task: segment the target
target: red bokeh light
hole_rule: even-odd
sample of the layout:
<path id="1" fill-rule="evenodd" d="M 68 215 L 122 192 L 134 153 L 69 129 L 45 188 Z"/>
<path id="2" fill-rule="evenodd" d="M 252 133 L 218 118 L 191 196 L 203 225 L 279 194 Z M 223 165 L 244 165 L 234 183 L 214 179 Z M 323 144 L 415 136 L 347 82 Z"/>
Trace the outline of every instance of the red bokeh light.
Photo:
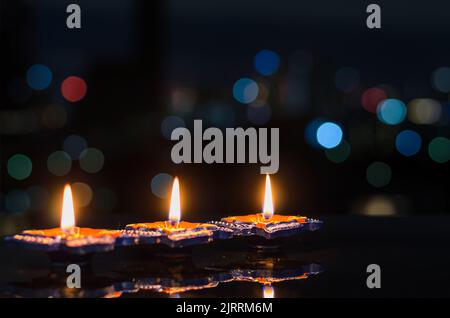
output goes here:
<path id="1" fill-rule="evenodd" d="M 376 113 L 377 107 L 379 103 L 383 100 L 387 98 L 387 95 L 382 89 L 375 87 L 367 89 L 362 95 L 361 100 L 361 101 L 363 108 L 372 113 Z"/>
<path id="2" fill-rule="evenodd" d="M 85 81 L 81 78 L 76 76 L 69 76 L 62 82 L 61 87 L 61 92 L 65 99 L 71 102 L 75 102 L 79 101 L 85 97 L 87 90 L 87 85 Z"/>

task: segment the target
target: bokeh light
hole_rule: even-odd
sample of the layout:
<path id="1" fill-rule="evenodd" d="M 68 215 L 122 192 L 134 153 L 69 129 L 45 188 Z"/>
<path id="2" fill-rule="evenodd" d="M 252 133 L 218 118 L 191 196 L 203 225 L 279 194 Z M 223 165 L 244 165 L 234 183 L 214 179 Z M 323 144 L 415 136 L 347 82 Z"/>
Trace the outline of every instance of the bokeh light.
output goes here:
<path id="1" fill-rule="evenodd" d="M 325 148 L 330 149 L 335 147 L 339 145 L 342 140 L 343 134 L 342 129 L 337 124 L 330 122 L 325 122 L 318 127 L 316 135 L 317 135 L 317 140 L 320 145 Z"/>
<path id="2" fill-rule="evenodd" d="M 89 173 L 96 173 L 100 171 L 103 167 L 104 163 L 104 156 L 102 151 L 98 149 L 94 148 L 88 148 L 81 152 L 79 159 L 80 165 L 80 166 L 83 170 Z"/>
<path id="3" fill-rule="evenodd" d="M 317 118 L 312 120 L 306 125 L 305 130 L 305 141 L 311 146 L 316 148 L 320 148 L 320 145 L 317 140 L 317 131 L 320 126 L 321 125 L 325 122 L 323 119 Z"/>
<path id="4" fill-rule="evenodd" d="M 325 154 L 326 156 L 331 162 L 338 163 L 344 162 L 350 156 L 351 150 L 350 144 L 345 140 L 341 140 L 343 141 L 337 146 L 333 148 L 329 149 L 325 149 Z"/>
<path id="5" fill-rule="evenodd" d="M 56 129 L 61 128 L 66 124 L 67 118 L 67 112 L 63 106 L 57 105 L 53 105 L 53 104 L 45 107 L 42 113 L 42 124 L 46 127 L 52 129 Z"/>
<path id="6" fill-rule="evenodd" d="M 422 144 L 422 140 L 420 136 L 417 132 L 410 130 L 404 130 L 399 133 L 396 138 L 395 144 L 397 149 L 402 155 L 407 156 L 411 156 L 417 154 L 420 150 Z"/>
<path id="7" fill-rule="evenodd" d="M 48 88 L 51 83 L 53 77 L 52 73 L 48 67 L 44 65 L 40 64 L 35 64 L 28 69 L 26 76 L 27 82 L 30 87 L 35 90 L 42 90 Z"/>
<path id="8" fill-rule="evenodd" d="M 265 49 L 260 51 L 259 51 L 256 55 L 254 59 L 254 64 L 256 71 L 260 73 L 261 75 L 268 76 L 272 75 L 277 72 L 280 63 L 280 59 L 277 53 L 274 52 L 270 50 Z"/>
<path id="9" fill-rule="evenodd" d="M 362 209 L 362 214 L 369 216 L 392 216 L 397 214 L 397 210 L 394 202 L 390 198 L 381 195 L 377 195 L 370 198 Z"/>
<path id="10" fill-rule="evenodd" d="M 252 102 L 258 97 L 259 91 L 259 87 L 257 83 L 253 80 L 248 78 L 242 78 L 237 81 L 236 82 L 233 87 L 233 95 L 235 99 L 241 103 L 246 104 L 248 104 Z"/>
<path id="11" fill-rule="evenodd" d="M 161 126 L 161 130 L 162 134 L 166 139 L 170 140 L 171 138 L 172 131 L 177 128 L 181 127 L 185 127 L 185 123 L 183 119 L 181 117 L 175 116 L 168 116 L 162 121 Z"/>
<path id="12" fill-rule="evenodd" d="M 343 92 L 348 93 L 356 89 L 359 84 L 360 76 L 358 71 L 352 68 L 347 67 L 343 67 L 338 70 L 335 75 L 335 84 L 337 88 L 338 89 Z"/>
<path id="13" fill-rule="evenodd" d="M 408 103 L 408 119 L 412 122 L 418 124 L 433 124 L 439 121 L 442 112 L 442 108 L 441 104 L 437 101 L 432 99 L 426 98 L 422 98 L 418 99 L 414 99 Z"/>
<path id="14" fill-rule="evenodd" d="M 166 173 L 159 173 L 153 177 L 151 183 L 151 187 L 152 193 L 160 198 L 164 199 L 167 198 L 170 192 L 172 183 L 174 178 L 170 175 Z"/>
<path id="15" fill-rule="evenodd" d="M 213 126 L 225 128 L 234 126 L 236 121 L 236 110 L 228 104 L 222 101 L 218 100 L 214 100 L 206 103 L 202 109 L 199 113 L 199 118 L 203 118 L 206 119 L 207 123 Z"/>
<path id="16" fill-rule="evenodd" d="M 91 188 L 88 184 L 81 182 L 76 182 L 71 185 L 72 187 L 75 205 L 75 207 L 84 207 L 88 206 L 91 202 L 93 197 L 93 192 Z"/>
<path id="17" fill-rule="evenodd" d="M 75 135 L 70 135 L 64 140 L 63 145 L 63 150 L 74 160 L 78 159 L 82 151 L 83 151 L 87 148 L 88 144 L 86 140 L 86 139 L 81 136 Z"/>
<path id="18" fill-rule="evenodd" d="M 63 176 L 67 174 L 70 170 L 72 165 L 72 161 L 71 158 L 66 152 L 62 151 L 56 151 L 52 153 L 48 156 L 47 163 L 47 167 L 48 169 L 53 175 L 58 176 Z"/>
<path id="19" fill-rule="evenodd" d="M 435 137 L 430 143 L 428 147 L 428 151 L 430 158 L 434 161 L 438 163 L 446 163 L 450 158 L 450 141 L 448 138 L 442 137 Z"/>
<path id="20" fill-rule="evenodd" d="M 171 105 L 174 111 L 182 113 L 187 113 L 192 112 L 195 104 L 197 100 L 197 97 L 195 91 L 189 88 L 174 88 L 171 93 Z"/>
<path id="21" fill-rule="evenodd" d="M 372 87 L 364 91 L 361 98 L 361 103 L 364 109 L 372 113 L 376 113 L 377 109 L 377 107 L 380 103 L 382 101 L 386 99 L 387 97 L 386 93 L 380 88 L 376 87 Z"/>
<path id="22" fill-rule="evenodd" d="M 5 198 L 5 206 L 6 210 L 10 213 L 15 214 L 23 213 L 30 209 L 30 199 L 26 192 L 21 190 L 13 190 L 8 193 L 7 194 Z"/>
<path id="23" fill-rule="evenodd" d="M 406 113 L 406 108 L 405 104 L 401 101 L 397 99 L 386 99 L 379 104 L 377 108 L 377 114 L 380 121 L 386 124 L 391 125 L 395 125 L 401 123 L 405 119 Z"/>
<path id="24" fill-rule="evenodd" d="M 7 166 L 7 170 L 9 175 L 13 178 L 17 180 L 24 180 L 30 176 L 32 171 L 32 163 L 31 159 L 27 156 L 22 154 L 16 154 L 12 156 L 8 159 Z"/>
<path id="25" fill-rule="evenodd" d="M 432 73 L 431 80 L 432 86 L 437 90 L 443 93 L 447 93 L 450 92 L 450 68 L 448 67 L 441 67 L 437 69 Z"/>
<path id="26" fill-rule="evenodd" d="M 85 97 L 87 90 L 87 85 L 85 81 L 81 78 L 76 76 L 69 76 L 62 82 L 61 87 L 61 92 L 63 96 L 66 100 L 71 102 L 75 102 L 79 101 Z"/>
<path id="27" fill-rule="evenodd" d="M 391 180 L 392 175 L 392 171 L 390 167 L 386 163 L 380 162 L 373 162 L 373 163 L 369 165 L 366 172 L 366 176 L 367 180 L 372 186 L 377 187 L 383 187 L 389 184 Z"/>
<path id="28" fill-rule="evenodd" d="M 271 110 L 270 106 L 266 104 L 261 104 L 263 105 L 259 105 L 255 106 L 251 105 L 247 107 L 247 117 L 250 122 L 257 125 L 263 125 L 267 123 L 270 119 L 271 117 Z"/>

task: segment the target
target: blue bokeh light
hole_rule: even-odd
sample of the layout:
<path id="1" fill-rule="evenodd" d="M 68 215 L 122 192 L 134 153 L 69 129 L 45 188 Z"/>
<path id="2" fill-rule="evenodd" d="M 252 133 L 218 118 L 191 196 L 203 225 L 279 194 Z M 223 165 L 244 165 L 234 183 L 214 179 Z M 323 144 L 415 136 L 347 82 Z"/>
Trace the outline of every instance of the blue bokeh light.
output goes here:
<path id="1" fill-rule="evenodd" d="M 242 78 L 237 81 L 236 82 L 233 87 L 233 95 L 236 100 L 244 104 L 247 104 L 253 102 L 257 97 L 259 93 L 259 89 L 258 85 L 254 80 L 247 78 Z"/>
<path id="2" fill-rule="evenodd" d="M 48 67 L 44 65 L 40 64 L 35 64 L 28 69 L 26 77 L 28 85 L 33 89 L 36 90 L 42 90 L 48 88 L 51 82 L 53 77 L 52 73 Z"/>
<path id="3" fill-rule="evenodd" d="M 342 129 L 337 124 L 330 122 L 326 122 L 321 124 L 317 130 L 317 140 L 320 145 L 325 148 L 330 149 L 335 147 L 339 145 L 342 140 L 343 134 Z"/>
<path id="4" fill-rule="evenodd" d="M 422 140 L 420 136 L 417 132 L 410 130 L 404 130 L 397 135 L 395 144 L 397 149 L 402 155 L 407 156 L 411 156 L 417 154 L 420 150 L 422 144 Z"/>
<path id="5" fill-rule="evenodd" d="M 320 118 L 316 118 L 311 121 L 306 125 L 305 130 L 305 141 L 311 146 L 315 148 L 320 148 L 320 145 L 317 140 L 317 130 L 320 126 L 322 124 L 326 121 Z"/>
<path id="6" fill-rule="evenodd" d="M 278 54 L 270 50 L 264 49 L 257 53 L 254 59 L 254 64 L 256 71 L 260 73 L 261 75 L 268 76 L 272 75 L 277 72 L 278 68 L 279 68 L 280 60 Z"/>
<path id="7" fill-rule="evenodd" d="M 401 123 L 405 118 L 407 111 L 405 104 L 401 101 L 397 99 L 386 99 L 380 103 L 377 108 L 377 115 L 380 121 L 386 124 L 391 125 L 395 125 Z"/>

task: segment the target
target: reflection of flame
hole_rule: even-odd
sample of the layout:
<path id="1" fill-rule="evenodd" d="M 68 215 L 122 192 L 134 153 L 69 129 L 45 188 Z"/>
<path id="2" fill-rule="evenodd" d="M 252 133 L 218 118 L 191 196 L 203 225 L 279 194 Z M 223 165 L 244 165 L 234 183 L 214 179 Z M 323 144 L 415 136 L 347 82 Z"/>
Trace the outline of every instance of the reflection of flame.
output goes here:
<path id="1" fill-rule="evenodd" d="M 63 202 L 62 210 L 60 227 L 62 231 L 67 232 L 72 232 L 75 226 L 75 217 L 73 201 L 71 187 L 67 184 L 64 189 Z"/>
<path id="2" fill-rule="evenodd" d="M 274 287 L 271 285 L 264 285 L 263 290 L 263 298 L 274 298 L 275 294 L 274 291 Z"/>
<path id="3" fill-rule="evenodd" d="M 180 220 L 181 214 L 180 199 L 180 195 L 179 182 L 177 177 L 175 177 L 173 184 L 171 198 L 169 216 L 169 221 L 173 224 L 178 224 Z"/>
<path id="4" fill-rule="evenodd" d="M 273 202 L 272 195 L 270 179 L 269 175 L 266 175 L 265 192 L 264 202 L 263 211 L 263 215 L 264 219 L 268 220 L 273 216 L 274 212 Z"/>

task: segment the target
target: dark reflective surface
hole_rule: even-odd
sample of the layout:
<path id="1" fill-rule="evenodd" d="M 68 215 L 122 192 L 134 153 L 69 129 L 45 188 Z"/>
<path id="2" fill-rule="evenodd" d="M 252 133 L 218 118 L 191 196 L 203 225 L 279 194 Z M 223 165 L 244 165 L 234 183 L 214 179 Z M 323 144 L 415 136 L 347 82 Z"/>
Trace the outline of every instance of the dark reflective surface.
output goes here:
<path id="1" fill-rule="evenodd" d="M 180 253 L 160 252 L 148 249 L 119 249 L 110 253 L 96 255 L 90 267 L 82 268 L 82 289 L 65 289 L 66 275 L 63 270 L 50 267 L 46 255 L 38 252 L 10 248 L 2 243 L 0 251 L 2 263 L 0 292 L 1 296 L 26 297 L 260 297 L 268 296 L 274 291 L 275 297 L 359 297 L 448 296 L 450 256 L 445 252 L 450 241 L 450 223 L 448 218 L 442 217 L 418 218 L 377 218 L 344 217 L 325 220 L 325 230 L 293 239 L 281 249 L 261 251 L 248 244 L 245 239 L 216 242 L 210 245 L 198 246 Z M 382 289 L 372 291 L 366 287 L 366 266 L 373 263 L 380 264 L 382 271 Z"/>

